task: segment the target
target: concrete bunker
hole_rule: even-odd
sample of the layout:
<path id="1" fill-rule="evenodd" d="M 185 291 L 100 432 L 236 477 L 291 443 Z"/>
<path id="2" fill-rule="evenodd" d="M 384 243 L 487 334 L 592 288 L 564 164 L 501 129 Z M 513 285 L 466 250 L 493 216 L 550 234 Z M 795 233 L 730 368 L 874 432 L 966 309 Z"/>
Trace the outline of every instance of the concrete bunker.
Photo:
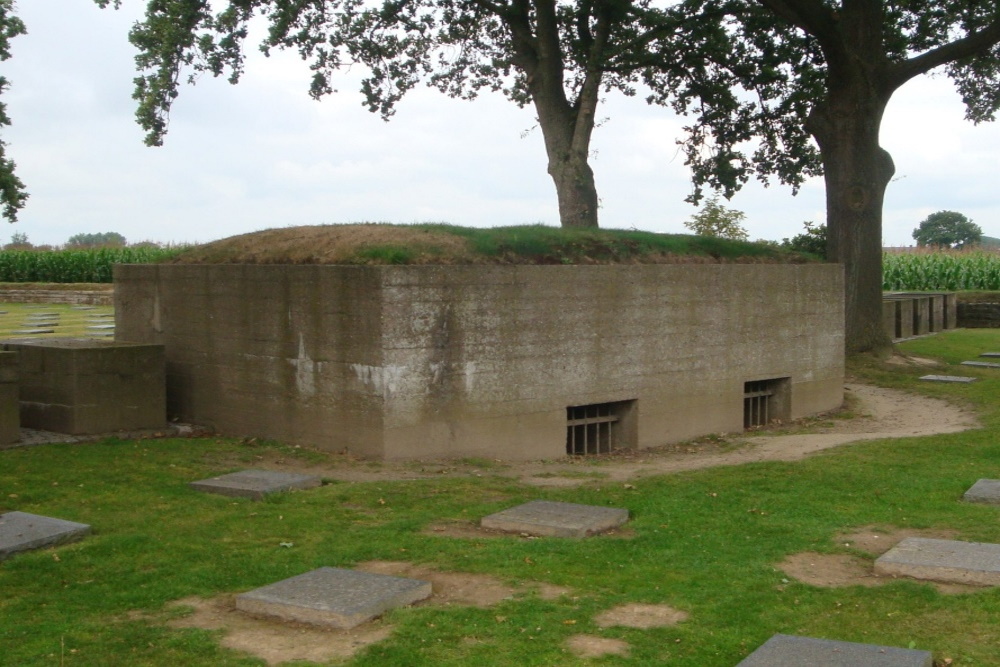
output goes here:
<path id="1" fill-rule="evenodd" d="M 740 431 L 748 424 L 748 399 L 753 423 L 802 417 L 840 407 L 843 398 L 844 338 L 842 267 L 830 264 L 570 265 L 434 265 L 398 266 L 225 264 L 221 265 L 122 265 L 115 268 L 117 340 L 165 345 L 168 417 L 207 426 L 227 435 L 271 438 L 374 458 L 484 457 L 503 459 L 533 459 L 592 454 L 620 448 L 648 448 L 712 433 Z"/>

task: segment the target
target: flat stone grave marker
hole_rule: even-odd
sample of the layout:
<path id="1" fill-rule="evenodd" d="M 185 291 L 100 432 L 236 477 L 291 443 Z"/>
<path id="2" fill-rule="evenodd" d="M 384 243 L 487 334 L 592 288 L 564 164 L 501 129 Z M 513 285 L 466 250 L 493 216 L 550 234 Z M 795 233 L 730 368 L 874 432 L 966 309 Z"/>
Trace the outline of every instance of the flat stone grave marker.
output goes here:
<path id="1" fill-rule="evenodd" d="M 250 469 L 189 483 L 192 488 L 200 491 L 236 497 L 243 497 L 258 500 L 269 494 L 296 489 L 306 489 L 320 486 L 322 480 L 318 477 L 300 474 L 275 471 Z"/>
<path id="2" fill-rule="evenodd" d="M 1000 358 L 1000 352 L 987 352 L 980 354 L 980 357 L 991 358 Z"/>
<path id="3" fill-rule="evenodd" d="M 432 596 L 432 584 L 425 581 L 323 566 L 318 569 L 236 596 L 236 609 L 250 614 L 343 629 L 353 628 L 391 609 L 412 604 Z"/>
<path id="4" fill-rule="evenodd" d="M 961 376 L 937 375 L 927 375 L 919 378 L 920 380 L 927 381 L 954 383 L 969 383 L 974 382 L 977 378 L 973 377 Z"/>
<path id="5" fill-rule="evenodd" d="M 480 523 L 483 528 L 515 533 L 526 533 L 530 535 L 579 538 L 608 531 L 622 525 L 628 521 L 629 513 L 626 509 L 539 500 L 529 502 L 482 518 Z"/>
<path id="6" fill-rule="evenodd" d="M 36 549 L 79 539 L 90 532 L 90 525 L 65 520 L 17 511 L 13 511 L 0 515 L 0 562 L 17 552 Z"/>
<path id="7" fill-rule="evenodd" d="M 874 572 L 880 575 L 895 575 L 933 581 L 980 585 L 1000 585 L 1000 544 L 980 543 L 912 537 L 903 540 L 875 561 Z"/>
<path id="8" fill-rule="evenodd" d="M 966 492 L 963 496 L 963 500 L 969 502 L 1000 505 L 1000 480 L 988 479 L 980 479 L 971 487 Z"/>
<path id="9" fill-rule="evenodd" d="M 776 634 L 736 666 L 739 667 L 851 667 L 933 667 L 933 657 L 931 652 L 927 651 L 787 635 Z"/>
<path id="10" fill-rule="evenodd" d="M 983 368 L 993 368 L 1000 369 L 1000 363 L 987 362 L 975 361 L 963 361 L 960 365 Z"/>
<path id="11" fill-rule="evenodd" d="M 98 331 L 109 330 L 114 329 L 116 325 L 112 324 L 101 324 L 97 325 L 91 325 L 86 327 L 87 330 L 93 330 Z"/>
<path id="12" fill-rule="evenodd" d="M 22 330 L 16 330 L 11 332 L 12 334 L 21 335 L 35 335 L 42 334 L 55 333 L 55 329 L 24 329 Z"/>
<path id="13" fill-rule="evenodd" d="M 94 306 L 73 306 L 72 305 L 71 310 L 75 310 L 84 311 L 94 310 L 97 308 Z"/>

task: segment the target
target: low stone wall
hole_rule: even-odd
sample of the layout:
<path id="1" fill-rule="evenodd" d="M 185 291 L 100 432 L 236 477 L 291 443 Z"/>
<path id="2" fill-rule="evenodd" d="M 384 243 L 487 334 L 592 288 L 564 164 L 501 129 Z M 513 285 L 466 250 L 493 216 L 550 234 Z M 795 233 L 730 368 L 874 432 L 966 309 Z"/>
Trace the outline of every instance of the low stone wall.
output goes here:
<path id="1" fill-rule="evenodd" d="M 958 307 L 958 320 L 959 326 L 967 328 L 996 328 L 1000 327 L 1000 303 L 965 303 L 959 302 Z"/>
<path id="2" fill-rule="evenodd" d="M 893 340 L 897 340 L 955 328 L 958 324 L 958 300 L 955 292 L 888 292 L 883 294 L 883 318 L 886 331 Z"/>
<path id="3" fill-rule="evenodd" d="M 29 287 L 21 287 L 16 284 L 7 283 L 0 285 L 0 303 L 58 303 L 78 305 L 112 305 L 114 297 L 114 286 L 98 284 L 88 285 L 86 289 L 69 289 L 56 285 L 33 285 Z"/>
<path id="4" fill-rule="evenodd" d="M 20 434 L 19 405 L 18 378 L 18 355 L 13 352 L 0 351 L 0 446 L 7 445 L 18 441 Z"/>
<path id="5" fill-rule="evenodd" d="M 265 437 L 376 458 L 469 457 L 531 459 L 560 457 L 579 445 L 584 452 L 610 432 L 619 447 L 647 448 L 711 433 L 741 431 L 747 420 L 800 417 L 840 407 L 843 395 L 844 349 L 843 275 L 840 265 L 430 266 L 121 265 L 115 268 L 116 339 L 166 346 L 168 416 L 233 435 Z"/>

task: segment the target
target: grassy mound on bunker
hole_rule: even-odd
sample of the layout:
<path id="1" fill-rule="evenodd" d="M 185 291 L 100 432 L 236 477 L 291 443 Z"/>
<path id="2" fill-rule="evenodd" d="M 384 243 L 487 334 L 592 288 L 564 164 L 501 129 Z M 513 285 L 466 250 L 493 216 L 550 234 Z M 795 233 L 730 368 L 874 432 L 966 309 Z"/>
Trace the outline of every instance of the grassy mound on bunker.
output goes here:
<path id="1" fill-rule="evenodd" d="M 625 230 L 577 230 L 535 225 L 488 228 L 473 228 L 442 224 L 399 225 L 375 223 L 279 228 L 239 235 L 193 247 L 167 260 L 171 263 L 200 264 L 213 263 L 269 264 L 578 264 L 649 263 L 797 263 L 816 260 L 808 256 L 768 245 L 710 237 Z"/>

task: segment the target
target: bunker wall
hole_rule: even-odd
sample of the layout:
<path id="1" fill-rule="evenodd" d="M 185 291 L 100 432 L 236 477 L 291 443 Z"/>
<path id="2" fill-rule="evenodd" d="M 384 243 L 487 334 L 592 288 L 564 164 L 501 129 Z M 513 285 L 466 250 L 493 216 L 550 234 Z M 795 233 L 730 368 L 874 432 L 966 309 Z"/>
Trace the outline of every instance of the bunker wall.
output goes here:
<path id="1" fill-rule="evenodd" d="M 788 378 L 786 419 L 838 408 L 842 399 L 843 363 L 842 272 L 836 265 L 562 266 L 130 266 L 116 267 L 116 328 L 118 340 L 164 343 L 167 361 L 168 411 L 172 417 L 213 427 L 224 433 L 271 438 L 386 458 L 473 456 L 514 459 L 557 457 L 567 452 L 567 407 L 599 404 L 628 405 L 632 447 L 650 447 L 710 433 L 743 429 L 746 382 Z"/>

